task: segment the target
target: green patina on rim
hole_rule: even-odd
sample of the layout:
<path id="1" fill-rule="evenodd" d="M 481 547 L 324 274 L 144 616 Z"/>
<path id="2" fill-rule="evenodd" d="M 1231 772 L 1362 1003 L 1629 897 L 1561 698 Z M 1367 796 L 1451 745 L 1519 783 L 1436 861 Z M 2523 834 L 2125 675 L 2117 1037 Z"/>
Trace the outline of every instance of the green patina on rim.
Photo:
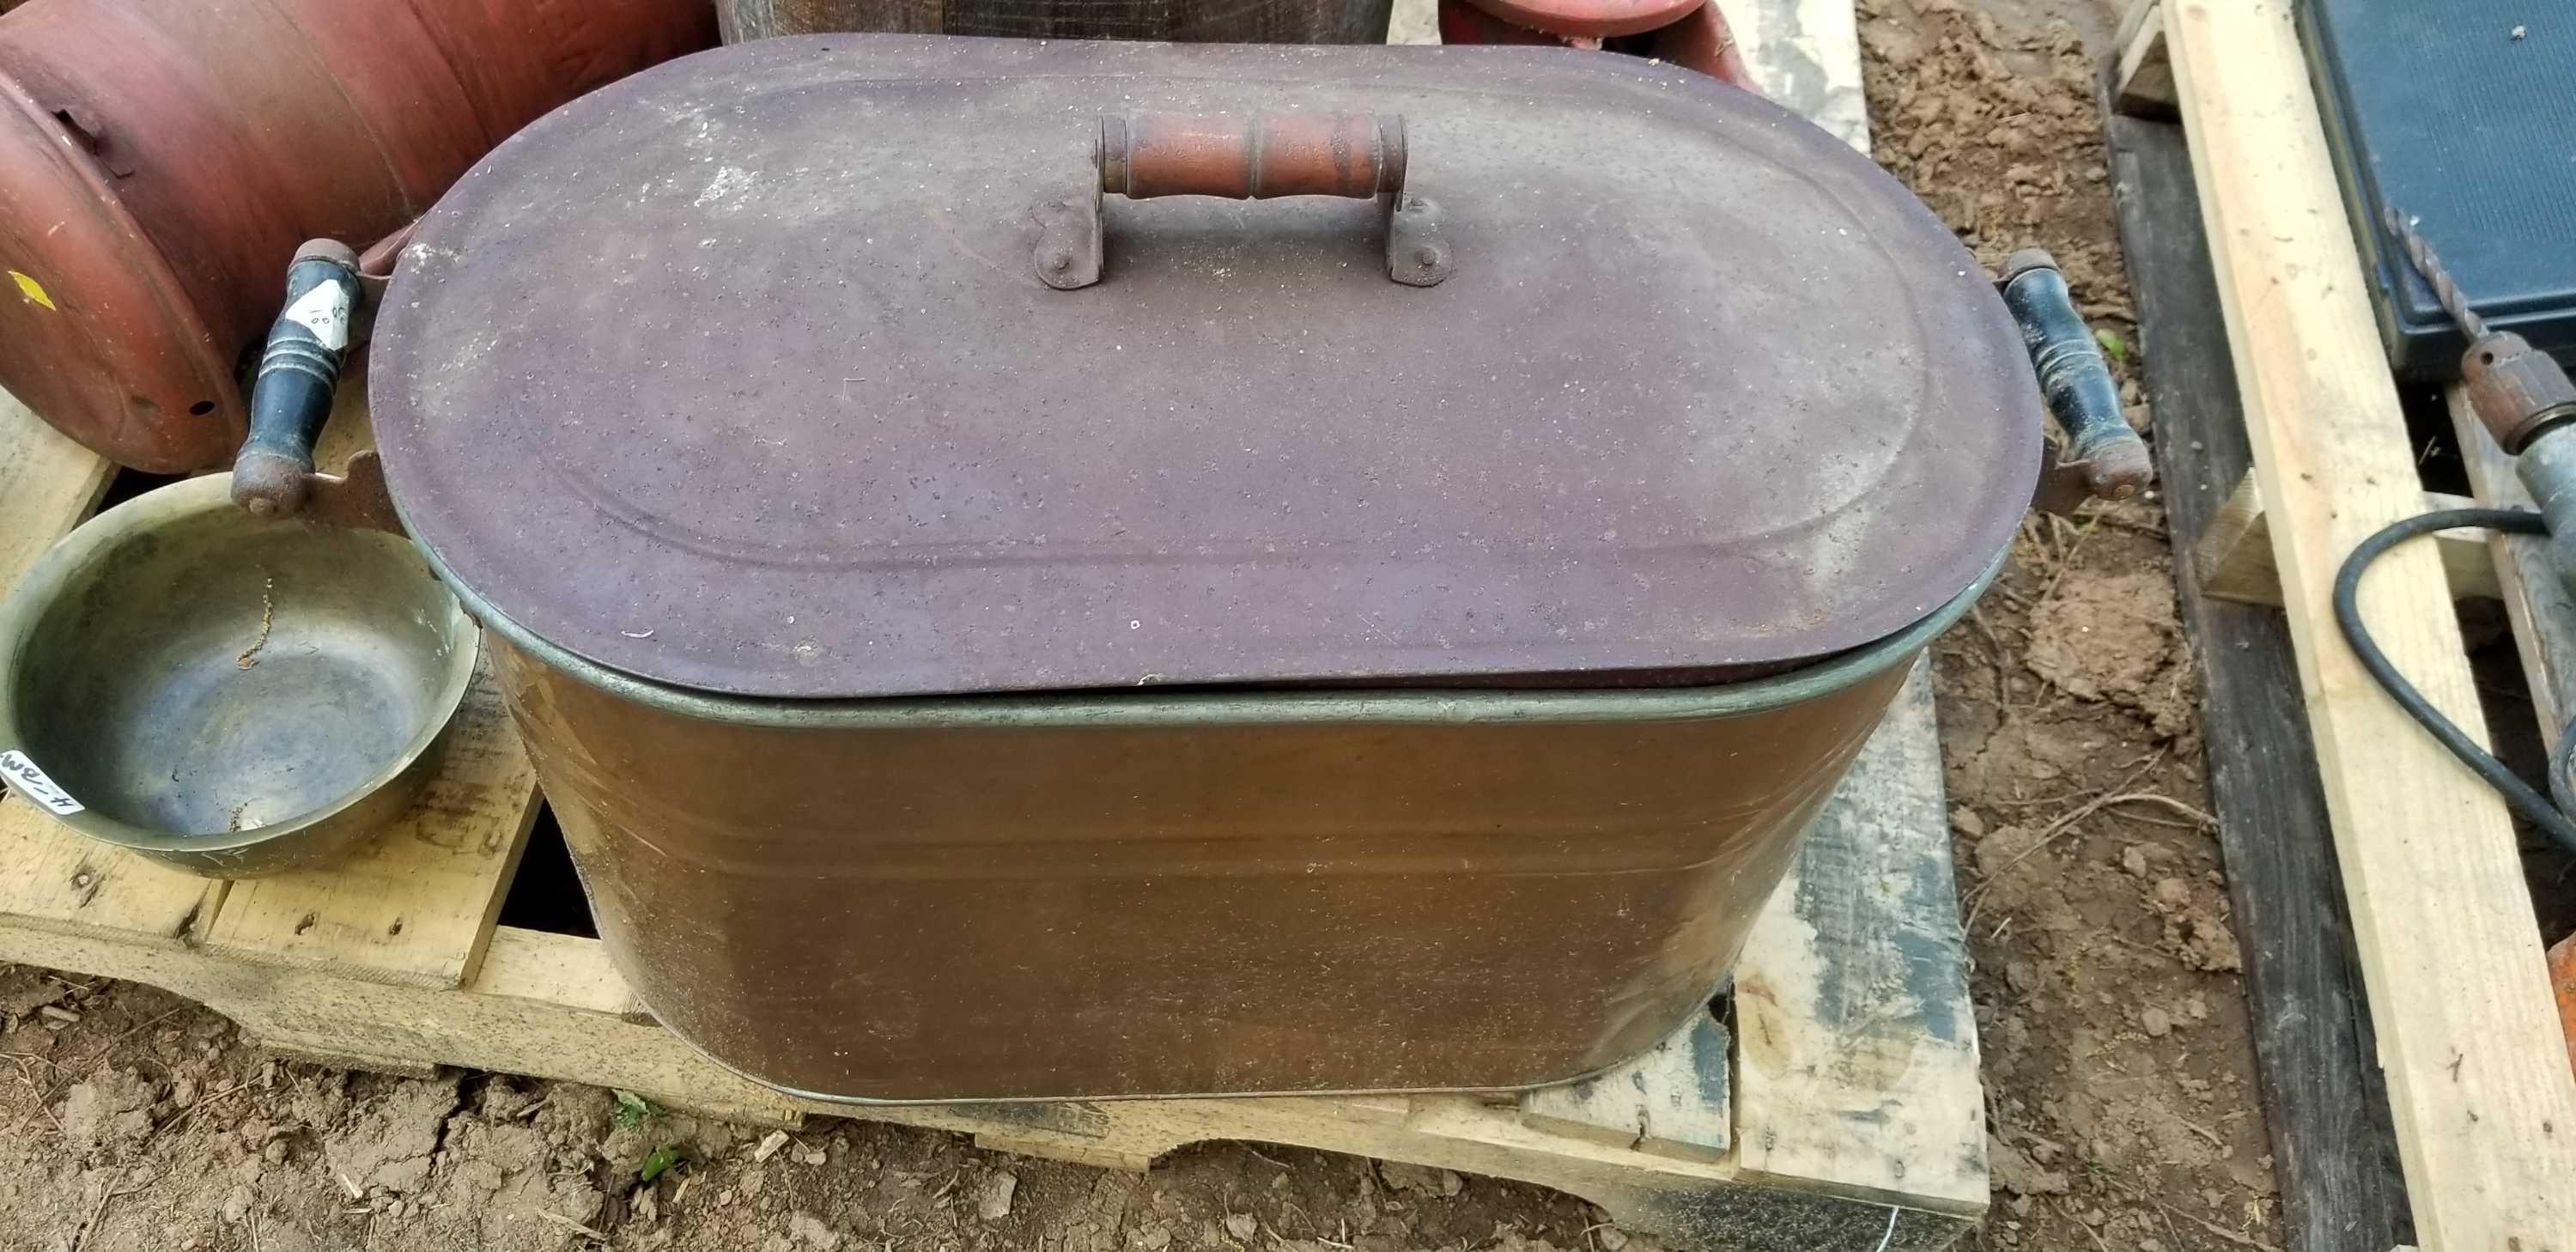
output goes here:
<path id="1" fill-rule="evenodd" d="M 826 699 L 718 695 L 647 680 L 598 664 L 537 636 L 502 614 L 460 582 L 427 545 L 419 545 L 427 561 L 475 618 L 519 650 L 585 685 L 660 712 L 744 726 L 796 730 L 1226 726 L 1335 723 L 1447 724 L 1689 720 L 1739 715 L 1801 703 L 1863 681 L 1910 657 L 1966 614 L 2000 570 L 2007 554 L 2000 551 L 1968 586 L 1907 628 L 1864 646 L 1789 672 L 1733 684 L 1676 688 L 1590 689 L 1400 689 L 1186 692 L 1125 691 Z"/>

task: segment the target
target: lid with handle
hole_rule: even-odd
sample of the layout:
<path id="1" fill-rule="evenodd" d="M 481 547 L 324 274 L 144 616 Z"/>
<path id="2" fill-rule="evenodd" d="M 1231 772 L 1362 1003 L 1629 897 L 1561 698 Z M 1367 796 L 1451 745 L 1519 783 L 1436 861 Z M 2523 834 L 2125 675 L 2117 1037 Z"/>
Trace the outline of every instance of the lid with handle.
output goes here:
<path id="1" fill-rule="evenodd" d="M 1810 661 L 1898 632 L 1971 584 L 2008 540 L 2037 473 L 2042 404 L 2016 331 L 1983 271 L 1929 211 L 1863 157 L 1769 102 L 1670 66 L 1554 49 L 1221 47 L 839 35 L 760 41 L 672 62 L 568 105 L 498 148 L 425 219 L 378 317 L 371 403 L 391 489 L 407 525 L 454 581 L 513 626 L 617 671 L 710 693 L 808 698 L 1226 683 L 1667 681 Z"/>

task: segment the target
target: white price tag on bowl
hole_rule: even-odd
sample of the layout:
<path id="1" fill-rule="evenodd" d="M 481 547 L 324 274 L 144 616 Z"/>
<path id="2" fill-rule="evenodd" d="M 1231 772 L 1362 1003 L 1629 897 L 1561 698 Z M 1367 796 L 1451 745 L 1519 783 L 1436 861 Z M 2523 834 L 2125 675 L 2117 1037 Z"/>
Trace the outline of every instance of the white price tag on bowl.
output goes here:
<path id="1" fill-rule="evenodd" d="M 57 784 L 22 752 L 14 749 L 0 752 L 0 781 L 5 781 L 8 787 L 57 816 L 66 816 L 84 811 L 84 806 Z"/>

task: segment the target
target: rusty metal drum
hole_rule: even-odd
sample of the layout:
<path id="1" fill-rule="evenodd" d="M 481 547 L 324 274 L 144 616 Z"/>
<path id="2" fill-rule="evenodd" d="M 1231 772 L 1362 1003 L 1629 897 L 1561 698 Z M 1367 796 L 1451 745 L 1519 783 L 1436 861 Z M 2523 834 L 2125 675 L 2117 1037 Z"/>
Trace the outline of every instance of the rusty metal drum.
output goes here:
<path id="1" fill-rule="evenodd" d="M 379 315 L 370 400 L 396 508 L 495 643 L 508 693 L 613 955 L 655 1015 L 724 1065 L 822 1099 L 933 1100 L 1531 1086 L 1617 1064 L 1698 1012 L 1911 658 L 1971 604 L 1998 561 L 2037 477 L 2043 406 L 2017 332 L 1984 273 L 1935 217 L 1868 161 L 1776 106 L 1675 66 L 1554 49 L 1298 48 L 1027 42 L 878 35 L 759 41 L 674 62 L 567 106 L 503 145 L 425 219 Z"/>
<path id="2" fill-rule="evenodd" d="M 36 0 L 0 16 L 0 333 L 0 383 L 55 427 L 119 463 L 156 472 L 189 472 L 230 461 L 247 428 L 237 367 L 276 315 L 276 279 L 302 240 L 320 235 L 368 242 L 409 222 L 494 144 L 554 106 L 624 74 L 714 42 L 705 0 Z"/>

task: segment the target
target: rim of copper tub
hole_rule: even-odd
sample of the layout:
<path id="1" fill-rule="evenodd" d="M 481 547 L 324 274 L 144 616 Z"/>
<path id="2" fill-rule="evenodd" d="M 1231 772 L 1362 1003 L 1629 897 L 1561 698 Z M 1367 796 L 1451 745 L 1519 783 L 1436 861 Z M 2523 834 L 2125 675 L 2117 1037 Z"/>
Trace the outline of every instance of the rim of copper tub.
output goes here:
<path id="1" fill-rule="evenodd" d="M 58 234 L 41 253 L 62 266 L 54 275 L 31 275 L 59 306 L 47 311 L 17 282 L 0 289 L 0 298 L 19 300 L 21 322 L 66 353 L 101 364 L 102 371 L 55 369 L 36 386 L 20 379 L 17 398 L 74 439 L 120 463 L 160 474 L 192 471 L 221 460 L 239 440 L 244 421 L 230 363 L 216 351 L 211 334 L 191 308 L 173 305 L 170 296 L 183 289 L 179 276 L 112 188 L 98 163 L 84 154 L 72 132 L 6 69 L 0 69 L 0 169 L 13 172 L 0 187 L 0 203 L 18 201 L 15 221 L 54 222 Z M 178 428 L 136 416 L 135 399 L 176 406 L 202 421 L 193 437 L 173 437 Z M 122 379 L 121 392 L 78 386 L 79 377 Z M 148 329 L 149 335 L 101 336 L 101 322 Z M 15 271 L 31 259 L 0 256 L 0 267 Z"/>
<path id="2" fill-rule="evenodd" d="M 1826 694 L 1883 671 L 1921 649 L 1967 614 L 2003 567 L 2010 550 L 2001 550 L 1968 585 L 1894 634 L 1782 673 L 1729 684 L 1660 688 L 1363 688 L 1320 690 L 1275 689 L 1158 691 L 1152 687 L 888 697 L 805 698 L 711 693 L 649 680 L 590 661 L 538 636 L 498 611 L 454 576 L 435 551 L 423 543 L 418 551 L 473 619 L 509 646 L 573 680 L 664 713 L 757 728 L 814 730 L 973 728 L 1064 728 L 1167 725 L 1216 726 L 1334 723 L 1424 724 L 1687 720 L 1766 710 Z"/>

